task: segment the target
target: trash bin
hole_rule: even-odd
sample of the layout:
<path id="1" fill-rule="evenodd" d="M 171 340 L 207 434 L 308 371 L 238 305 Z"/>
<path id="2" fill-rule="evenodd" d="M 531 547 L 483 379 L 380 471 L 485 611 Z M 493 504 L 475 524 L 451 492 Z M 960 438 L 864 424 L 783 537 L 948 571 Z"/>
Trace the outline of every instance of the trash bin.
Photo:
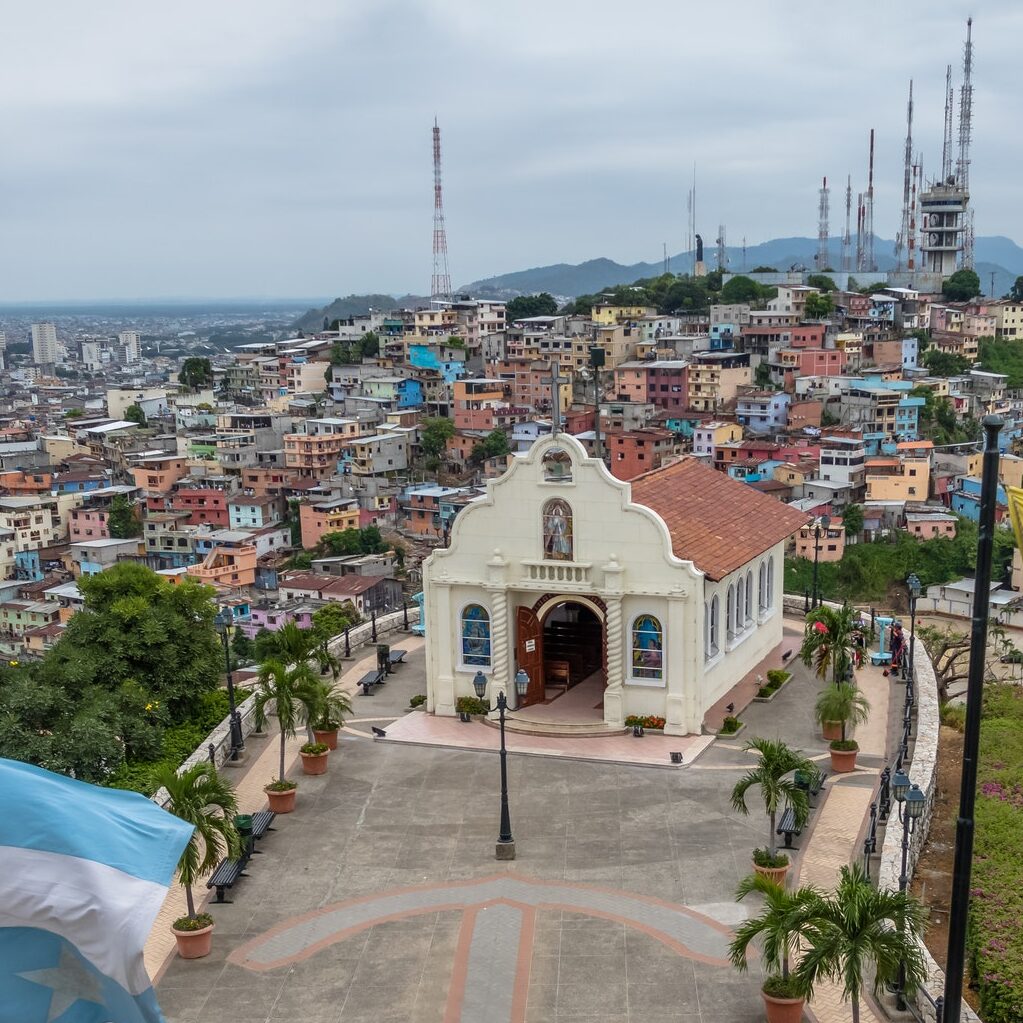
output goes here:
<path id="1" fill-rule="evenodd" d="M 390 661 L 389 663 L 390 648 L 389 644 L 377 644 L 377 659 L 378 669 L 390 673 Z"/>
<path id="2" fill-rule="evenodd" d="M 241 841 L 242 858 L 246 858 L 252 854 L 254 845 L 253 830 L 253 817 L 249 814 L 243 814 L 234 816 L 234 823 Z"/>

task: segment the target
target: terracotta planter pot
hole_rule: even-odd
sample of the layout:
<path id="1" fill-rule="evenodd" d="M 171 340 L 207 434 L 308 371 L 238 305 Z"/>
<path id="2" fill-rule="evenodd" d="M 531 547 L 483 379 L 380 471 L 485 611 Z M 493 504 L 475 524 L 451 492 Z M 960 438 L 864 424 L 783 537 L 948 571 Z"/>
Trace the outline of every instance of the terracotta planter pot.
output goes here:
<path id="1" fill-rule="evenodd" d="M 303 773 L 307 775 L 321 775 L 326 773 L 328 764 L 329 753 L 315 754 L 311 754 L 300 752 L 302 764 Z"/>
<path id="2" fill-rule="evenodd" d="M 768 1023 L 801 1023 L 805 998 L 776 998 L 762 992 L 762 997 L 765 1004 L 765 1011 Z"/>
<path id="3" fill-rule="evenodd" d="M 830 754 L 832 771 L 835 773 L 848 773 L 855 770 L 856 762 L 856 758 L 858 750 L 842 751 L 831 749 Z"/>
<path id="4" fill-rule="evenodd" d="M 171 927 L 176 940 L 179 958 L 194 959 L 205 957 L 211 953 L 212 934 L 215 925 L 212 924 L 204 928 L 193 931 L 184 931 Z"/>
<path id="5" fill-rule="evenodd" d="M 265 789 L 270 809 L 275 813 L 284 814 L 293 812 L 297 795 L 297 788 L 293 788 L 288 790 L 278 791 Z"/>
<path id="6" fill-rule="evenodd" d="M 754 872 L 759 875 L 769 879 L 780 885 L 784 885 L 786 876 L 790 868 L 790 864 L 783 867 L 772 868 L 760 866 L 754 863 L 753 868 Z"/>
<path id="7" fill-rule="evenodd" d="M 829 741 L 841 739 L 842 735 L 842 729 L 841 722 L 824 722 L 822 725 L 822 733 L 825 740 Z"/>
<path id="8" fill-rule="evenodd" d="M 314 740 L 318 743 L 323 743 L 327 745 L 331 751 L 336 750 L 338 745 L 338 739 L 339 729 L 323 730 L 313 729 Z"/>

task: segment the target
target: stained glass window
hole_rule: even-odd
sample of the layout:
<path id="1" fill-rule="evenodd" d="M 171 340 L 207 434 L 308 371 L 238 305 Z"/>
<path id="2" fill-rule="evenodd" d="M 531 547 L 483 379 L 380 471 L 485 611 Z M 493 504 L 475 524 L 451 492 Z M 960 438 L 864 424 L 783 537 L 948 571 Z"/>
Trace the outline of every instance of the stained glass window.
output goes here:
<path id="1" fill-rule="evenodd" d="M 544 557 L 548 559 L 569 561 L 573 560 L 573 518 L 570 506 L 560 498 L 549 501 L 544 505 L 542 516 Z"/>
<path id="2" fill-rule="evenodd" d="M 632 630 L 632 678 L 658 680 L 663 679 L 663 631 L 659 620 L 650 615 L 641 615 L 634 620 Z"/>
<path id="3" fill-rule="evenodd" d="M 470 604 L 463 609 L 461 620 L 461 642 L 462 662 L 465 666 L 480 667 L 491 667 L 491 637 L 489 612 L 482 605 Z"/>
<path id="4" fill-rule="evenodd" d="M 551 448 L 543 457 L 542 461 L 544 478 L 545 482 L 572 482 L 572 460 L 568 452 L 560 448 Z"/>

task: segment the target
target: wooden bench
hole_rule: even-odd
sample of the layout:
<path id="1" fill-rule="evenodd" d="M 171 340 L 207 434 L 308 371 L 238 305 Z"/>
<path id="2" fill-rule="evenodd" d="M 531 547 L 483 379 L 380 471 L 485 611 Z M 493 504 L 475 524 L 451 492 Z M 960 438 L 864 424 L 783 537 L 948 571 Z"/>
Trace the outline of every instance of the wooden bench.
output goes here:
<path id="1" fill-rule="evenodd" d="M 265 835 L 267 831 L 273 830 L 272 825 L 276 815 L 273 811 L 268 810 L 258 812 L 252 815 L 253 822 L 252 835 L 253 840 L 259 840 Z M 252 850 L 257 853 L 260 850 Z"/>
<path id="2" fill-rule="evenodd" d="M 375 669 L 364 674 L 357 684 L 362 687 L 363 691 L 362 695 L 367 696 L 371 695 L 371 687 L 375 685 L 379 685 L 384 683 L 385 670 L 381 669 Z"/>
<path id="3" fill-rule="evenodd" d="M 404 662 L 404 660 L 407 654 L 407 650 L 399 648 L 390 650 L 388 657 L 389 666 L 393 667 Z"/>
<path id="4" fill-rule="evenodd" d="M 231 903 L 224 896 L 225 891 L 231 888 L 240 877 L 247 876 L 244 871 L 249 857 L 244 853 L 241 858 L 234 860 L 224 859 L 207 882 L 207 889 L 216 888 L 216 895 L 215 902 L 220 903 Z"/>
<path id="5" fill-rule="evenodd" d="M 786 849 L 792 849 L 792 838 L 801 834 L 802 827 L 798 826 L 795 812 L 792 807 L 787 807 L 783 813 L 781 820 L 776 829 L 776 834 L 784 836 L 784 844 Z"/>
<path id="6" fill-rule="evenodd" d="M 544 668 L 544 679 L 546 688 L 560 688 L 566 691 L 572 686 L 570 680 L 571 670 L 570 663 L 566 661 L 556 660 L 546 662 Z"/>

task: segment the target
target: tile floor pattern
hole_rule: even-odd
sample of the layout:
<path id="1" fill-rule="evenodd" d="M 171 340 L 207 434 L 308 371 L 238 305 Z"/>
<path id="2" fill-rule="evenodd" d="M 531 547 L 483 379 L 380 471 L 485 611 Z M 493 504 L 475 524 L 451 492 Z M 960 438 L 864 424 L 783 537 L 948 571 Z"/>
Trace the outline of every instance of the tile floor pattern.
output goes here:
<path id="1" fill-rule="evenodd" d="M 371 741 L 359 734 L 366 726 L 354 722 L 326 776 L 302 779 L 297 812 L 280 820 L 234 893 L 234 904 L 211 907 L 217 921 L 212 956 L 196 963 L 172 959 L 156 989 L 169 1023 L 246 1023 L 302 1019 L 303 1023 L 384 1023 L 488 1019 L 588 1023 L 752 1023 L 763 1019 L 757 963 L 748 976 L 680 953 L 642 927 L 573 904 L 525 906 L 520 898 L 497 898 L 491 920 L 466 923 L 464 907 L 424 905 L 324 945 L 309 955 L 256 972 L 237 964 L 235 952 L 260 940 L 298 914 L 321 916 L 328 906 L 378 899 L 381 893 L 465 886 L 499 874 L 515 884 L 532 880 L 686 907 L 730 928 L 748 911 L 731 898 L 766 827 L 759 814 L 742 819 L 728 807 L 728 791 L 750 761 L 737 742 L 715 744 L 692 767 L 670 770 L 552 756 L 509 758 L 509 795 L 518 859 L 504 866 L 492 858 L 498 820 L 498 761 L 470 750 Z M 827 877 L 854 849 L 873 774 L 829 784 L 815 828 L 796 859 L 804 879 Z M 779 735 L 818 759 L 828 755 L 808 712 L 817 683 L 799 666 L 794 681 L 770 704 L 752 705 L 744 716 L 750 734 Z M 357 719 L 403 717 L 409 696 L 425 690 L 420 655 L 369 698 L 356 697 Z M 819 1023 L 842 1023 L 850 1013 L 823 988 L 812 1006 Z M 888 690 L 877 683 L 867 692 L 880 719 Z M 497 965 L 510 962 L 518 933 L 515 976 L 529 980 L 516 986 Z M 875 737 L 863 731 L 860 743 L 883 752 L 883 725 Z M 355 679 L 364 669 L 360 660 L 345 675 Z M 640 747 L 657 736 L 628 741 Z"/>

